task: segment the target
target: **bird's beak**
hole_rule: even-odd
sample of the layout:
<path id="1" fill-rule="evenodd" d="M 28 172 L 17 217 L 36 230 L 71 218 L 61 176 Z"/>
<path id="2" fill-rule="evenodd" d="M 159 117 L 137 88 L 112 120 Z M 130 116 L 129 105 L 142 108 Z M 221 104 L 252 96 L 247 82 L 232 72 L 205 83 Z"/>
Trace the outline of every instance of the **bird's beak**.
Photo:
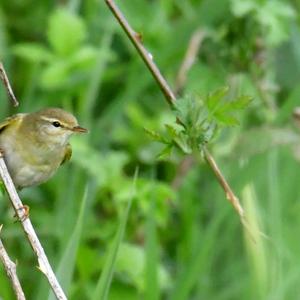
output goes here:
<path id="1" fill-rule="evenodd" d="M 88 131 L 88 130 L 80 126 L 76 126 L 71 129 L 71 130 L 76 133 L 87 133 Z"/>

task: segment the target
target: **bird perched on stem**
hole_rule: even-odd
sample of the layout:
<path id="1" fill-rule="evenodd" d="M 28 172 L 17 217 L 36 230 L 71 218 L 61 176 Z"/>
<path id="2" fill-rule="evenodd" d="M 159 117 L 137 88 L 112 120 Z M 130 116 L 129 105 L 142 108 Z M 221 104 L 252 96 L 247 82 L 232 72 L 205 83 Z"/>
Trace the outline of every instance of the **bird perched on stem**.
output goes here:
<path id="1" fill-rule="evenodd" d="M 71 147 L 68 141 L 71 135 L 75 133 L 87 133 L 86 129 L 79 126 L 76 118 L 70 113 L 58 108 L 48 108 L 32 113 L 23 113 L 17 114 L 6 119 L 0 124 L 0 148 L 3 152 L 5 161 L 15 186 L 19 189 L 40 184 L 48 180 L 55 172 L 61 164 L 70 159 L 72 152 Z"/>

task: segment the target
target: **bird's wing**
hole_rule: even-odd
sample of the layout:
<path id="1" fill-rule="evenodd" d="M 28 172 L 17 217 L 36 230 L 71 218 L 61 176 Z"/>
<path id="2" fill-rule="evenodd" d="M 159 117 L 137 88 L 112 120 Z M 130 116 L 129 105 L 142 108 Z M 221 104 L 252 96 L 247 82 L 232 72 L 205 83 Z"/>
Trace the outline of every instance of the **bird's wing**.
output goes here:
<path id="1" fill-rule="evenodd" d="M 16 122 L 22 118 L 20 118 L 22 114 L 17 114 L 15 115 L 14 115 L 5 119 L 5 120 L 0 123 L 0 134 L 10 125 Z"/>
<path id="2" fill-rule="evenodd" d="M 70 160 L 72 155 L 72 149 L 70 144 L 68 143 L 65 150 L 65 154 L 61 163 L 61 165 Z"/>

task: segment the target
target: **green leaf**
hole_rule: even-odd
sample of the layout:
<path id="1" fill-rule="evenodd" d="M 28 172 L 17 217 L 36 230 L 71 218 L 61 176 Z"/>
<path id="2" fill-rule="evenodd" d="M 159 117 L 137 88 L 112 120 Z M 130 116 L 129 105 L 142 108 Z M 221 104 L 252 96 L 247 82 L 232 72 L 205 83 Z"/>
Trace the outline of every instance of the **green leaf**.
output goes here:
<path id="1" fill-rule="evenodd" d="M 13 47 L 12 46 L 12 51 L 16 56 L 34 63 L 47 62 L 48 62 L 53 59 L 53 56 L 50 51 L 48 51 L 45 47 L 40 44 L 36 43 L 20 43 Z"/>
<path id="2" fill-rule="evenodd" d="M 172 153 L 173 146 L 174 145 L 170 144 L 168 145 L 164 148 L 163 149 L 158 155 L 157 157 L 161 159 L 165 158 L 166 157 L 170 157 L 170 156 Z"/>
<path id="3" fill-rule="evenodd" d="M 232 101 L 231 102 L 231 109 L 234 110 L 240 110 L 244 109 L 252 102 L 253 98 L 249 96 L 243 95 L 241 96 L 240 96 L 236 99 Z"/>
<path id="4" fill-rule="evenodd" d="M 168 143 L 169 143 L 162 135 L 157 132 L 156 131 L 145 128 L 144 127 L 145 132 L 155 141 L 157 141 L 165 144 Z"/>
<path id="5" fill-rule="evenodd" d="M 43 88 L 48 89 L 55 89 L 64 87 L 65 84 L 69 78 L 70 67 L 68 63 L 64 61 L 57 61 L 44 69 L 40 79 L 40 83 Z"/>
<path id="6" fill-rule="evenodd" d="M 180 125 L 175 123 L 173 124 L 165 124 L 165 126 L 170 137 L 174 138 L 178 136 L 180 132 L 184 131 L 183 130 L 183 127 Z"/>
<path id="7" fill-rule="evenodd" d="M 168 203 L 167 199 L 175 200 L 176 196 L 173 189 L 168 185 L 159 181 L 151 182 L 150 183 L 148 178 L 147 180 L 138 180 L 138 186 L 137 203 L 145 214 L 146 216 L 151 206 L 151 199 L 156 202 L 155 208 L 155 218 L 157 226 L 165 227 L 170 212 L 169 207 L 170 204 Z M 155 195 L 155 197 L 152 196 Z"/>
<path id="8" fill-rule="evenodd" d="M 228 114 L 218 113 L 214 115 L 219 123 L 226 126 L 234 126 L 239 125 L 239 121 L 233 116 Z"/>
<path id="9" fill-rule="evenodd" d="M 82 19 L 65 9 L 60 8 L 53 13 L 50 17 L 49 21 L 49 25 L 47 35 L 50 45 L 57 54 L 64 57 L 69 55 L 75 52 L 79 48 L 81 44 L 84 40 L 86 36 L 86 29 Z"/>
<path id="10" fill-rule="evenodd" d="M 208 95 L 206 103 L 207 107 L 210 112 L 215 112 L 219 106 L 221 101 L 227 94 L 229 90 L 230 89 L 226 86 L 218 89 Z"/>
<path id="11" fill-rule="evenodd" d="M 99 55 L 99 50 L 90 46 L 83 46 L 76 51 L 73 56 L 72 56 L 70 61 L 73 66 L 80 67 L 82 68 L 89 67 L 95 63 L 97 58 Z M 108 56 L 108 54 L 104 53 L 103 53 L 104 58 L 102 59 L 106 59 L 108 58 L 104 56 Z"/>
<path id="12" fill-rule="evenodd" d="M 252 101 L 252 97 L 251 97 L 243 95 L 241 96 L 238 97 L 238 98 L 231 101 L 229 101 L 225 104 L 217 111 L 218 113 L 233 112 L 238 110 L 242 110 L 246 108 L 251 102 Z"/>
<path id="13" fill-rule="evenodd" d="M 194 105 L 192 97 L 188 96 L 185 97 L 180 99 L 179 99 L 175 102 L 174 107 L 176 114 L 177 117 L 185 124 L 186 124 L 190 116 L 191 107 Z"/>
<path id="14" fill-rule="evenodd" d="M 175 138 L 174 141 L 174 145 L 175 145 L 182 151 L 186 154 L 191 154 L 193 149 L 191 147 L 188 142 L 188 136 L 186 135 L 182 135 L 180 136 Z"/>
<path id="15" fill-rule="evenodd" d="M 180 124 L 176 124 L 180 130 L 181 131 L 184 129 L 190 128 L 203 121 L 204 116 L 203 111 L 204 111 L 204 107 L 202 99 L 199 97 L 187 96 L 177 101 L 174 107 L 175 107 L 176 115 L 179 120 L 180 120 Z"/>
<path id="16" fill-rule="evenodd" d="M 202 144 L 210 142 L 215 136 L 217 132 L 218 128 L 216 122 L 212 122 L 206 129 L 202 135 L 200 135 L 199 140 L 199 144 Z"/>

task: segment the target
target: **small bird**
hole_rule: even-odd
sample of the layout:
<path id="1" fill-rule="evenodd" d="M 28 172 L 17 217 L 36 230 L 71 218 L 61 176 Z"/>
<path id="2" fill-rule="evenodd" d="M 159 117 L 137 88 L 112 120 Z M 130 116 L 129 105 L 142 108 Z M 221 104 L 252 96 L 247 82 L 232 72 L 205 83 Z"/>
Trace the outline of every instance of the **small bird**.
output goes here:
<path id="1" fill-rule="evenodd" d="M 5 161 L 13 181 L 17 189 L 41 184 L 49 179 L 55 173 L 59 166 L 71 158 L 72 150 L 68 140 L 73 133 L 86 133 L 87 129 L 79 126 L 76 118 L 70 113 L 58 108 L 47 108 L 36 112 L 30 113 L 22 113 L 14 115 L 4 120 L 0 125 L 0 148 L 3 152 Z"/>

